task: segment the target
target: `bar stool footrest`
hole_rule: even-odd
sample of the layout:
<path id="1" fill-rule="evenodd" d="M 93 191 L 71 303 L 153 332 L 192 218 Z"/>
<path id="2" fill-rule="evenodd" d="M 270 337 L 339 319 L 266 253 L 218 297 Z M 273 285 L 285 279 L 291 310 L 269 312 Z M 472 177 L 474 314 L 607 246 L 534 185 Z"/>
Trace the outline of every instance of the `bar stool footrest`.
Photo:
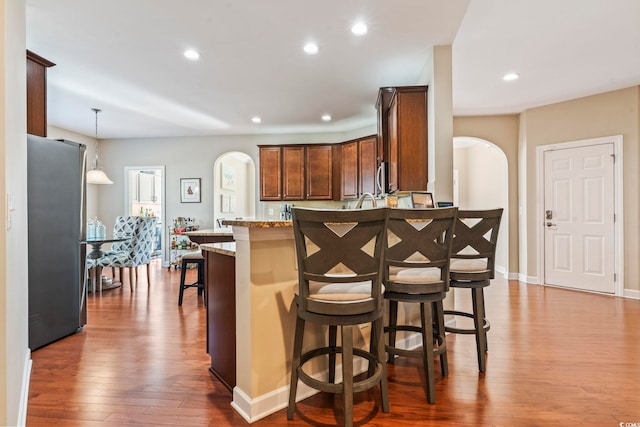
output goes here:
<path id="1" fill-rule="evenodd" d="M 476 334 L 476 329 L 474 328 L 469 329 L 461 328 L 457 328 L 449 326 L 445 326 L 445 331 L 448 332 L 462 334 Z M 473 319 L 474 315 L 471 313 L 453 310 L 444 310 L 444 315 L 464 316 Z M 487 318 L 483 318 L 483 328 L 486 332 L 490 330 L 490 323 Z"/>
<path id="2" fill-rule="evenodd" d="M 423 358 L 423 352 L 422 347 L 412 350 L 395 347 L 385 344 L 385 351 L 390 354 L 404 357 Z M 434 356 L 440 355 L 446 352 L 446 342 L 443 337 L 439 335 L 434 328 L 433 334 L 434 342 L 436 342 L 438 346 L 434 346 L 433 352 Z M 414 332 L 422 333 L 421 327 L 410 325 L 397 325 L 393 326 L 384 326 L 384 332 L 387 333 L 392 329 L 395 331 Z"/>
<path id="3" fill-rule="evenodd" d="M 342 347 L 321 347 L 305 353 L 301 355 L 300 364 L 297 369 L 298 379 L 307 385 L 317 390 L 337 394 L 343 394 L 343 387 L 341 383 L 336 384 L 318 380 L 307 374 L 302 368 L 306 362 L 316 357 L 337 353 L 342 353 Z M 380 381 L 383 372 L 382 368 L 382 364 L 378 362 L 376 356 L 371 353 L 361 349 L 353 348 L 353 355 L 364 358 L 371 362 L 375 363 L 376 368 L 374 373 L 363 380 L 353 382 L 353 392 L 359 392 L 367 390 L 377 385 Z"/>

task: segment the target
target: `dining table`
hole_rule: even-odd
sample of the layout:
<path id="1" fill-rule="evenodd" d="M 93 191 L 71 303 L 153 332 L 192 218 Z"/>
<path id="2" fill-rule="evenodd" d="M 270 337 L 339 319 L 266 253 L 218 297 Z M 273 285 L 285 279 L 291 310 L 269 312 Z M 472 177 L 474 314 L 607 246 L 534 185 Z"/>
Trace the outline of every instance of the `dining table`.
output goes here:
<path id="1" fill-rule="evenodd" d="M 92 237 L 80 241 L 81 244 L 85 244 L 91 246 L 91 250 L 86 255 L 87 259 L 95 260 L 100 258 L 104 253 L 102 249 L 103 244 L 121 242 L 129 240 L 129 237 L 111 236 L 113 237 Z M 110 284 L 100 285 L 100 291 L 112 289 L 122 286 L 121 281 L 112 281 Z M 98 280 L 102 281 L 102 277 L 96 277 L 96 269 L 94 266 L 92 273 L 92 291 L 95 295 L 96 287 L 96 281 Z M 87 283 L 88 279 L 87 274 L 88 269 L 85 267 L 85 276 L 83 282 Z"/>

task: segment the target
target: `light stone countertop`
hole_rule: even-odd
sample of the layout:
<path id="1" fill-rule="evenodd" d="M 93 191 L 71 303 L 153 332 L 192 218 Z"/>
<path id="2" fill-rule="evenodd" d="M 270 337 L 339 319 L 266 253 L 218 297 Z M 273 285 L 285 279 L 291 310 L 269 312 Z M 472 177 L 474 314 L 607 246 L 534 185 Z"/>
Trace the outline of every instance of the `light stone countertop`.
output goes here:
<path id="1" fill-rule="evenodd" d="M 216 236 L 232 236 L 233 234 L 231 227 L 225 227 L 223 228 L 205 229 L 193 231 L 184 232 L 181 234 L 188 236 L 201 236 L 205 237 Z"/>
<path id="2" fill-rule="evenodd" d="M 292 227 L 292 220 L 234 220 L 230 219 L 228 220 L 223 220 L 222 223 L 228 226 L 237 226 L 253 228 L 273 228 L 288 227 Z"/>
<path id="3" fill-rule="evenodd" d="M 212 252 L 224 255 L 235 257 L 236 253 L 236 242 L 222 242 L 220 243 L 209 243 L 201 244 L 200 247 L 201 250 L 204 251 Z"/>

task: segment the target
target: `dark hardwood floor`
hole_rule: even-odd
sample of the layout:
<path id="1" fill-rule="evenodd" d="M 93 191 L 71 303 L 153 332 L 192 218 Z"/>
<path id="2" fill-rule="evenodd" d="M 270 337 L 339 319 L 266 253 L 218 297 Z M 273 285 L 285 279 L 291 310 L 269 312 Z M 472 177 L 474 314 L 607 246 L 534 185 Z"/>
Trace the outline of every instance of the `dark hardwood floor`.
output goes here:
<path id="1" fill-rule="evenodd" d="M 354 417 L 356 425 L 395 426 L 485 426 L 618 426 L 622 423 L 640 423 L 640 301 L 523 284 L 496 279 L 486 292 L 487 311 L 491 324 L 487 373 L 478 374 L 473 336 L 448 336 L 450 376 L 436 379 L 436 405 L 426 404 L 423 373 L 418 360 L 398 359 L 389 369 L 390 414 L 379 412 L 379 394 L 377 389 L 356 395 Z M 119 426 L 126 425 L 227 426 L 248 424 L 230 407 L 231 393 L 207 371 L 209 360 L 205 347 L 205 310 L 194 289 L 187 290 L 182 308 L 177 306 L 179 271 L 162 268 L 154 260 L 150 290 L 146 284 L 145 269 L 141 268 L 138 288 L 131 294 L 127 281 L 124 287 L 89 297 L 89 321 L 84 331 L 32 352 L 33 365 L 29 394 L 27 426 Z M 342 424 L 341 398 L 320 394 L 298 403 L 294 420 L 288 421 L 283 410 L 253 424 L 259 426 L 322 426 Z M 466 309 L 471 304 L 465 292 L 456 293 L 458 305 Z M 187 273 L 195 280 L 195 269 Z"/>

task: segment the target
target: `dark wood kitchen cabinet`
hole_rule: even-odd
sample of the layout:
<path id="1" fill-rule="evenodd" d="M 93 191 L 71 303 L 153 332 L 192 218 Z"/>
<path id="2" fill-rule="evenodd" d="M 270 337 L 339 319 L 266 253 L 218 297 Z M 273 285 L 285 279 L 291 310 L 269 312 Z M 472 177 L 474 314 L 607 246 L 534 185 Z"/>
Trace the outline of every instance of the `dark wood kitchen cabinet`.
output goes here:
<path id="1" fill-rule="evenodd" d="M 376 194 L 376 174 L 378 165 L 377 150 L 377 137 L 374 135 L 360 139 L 346 142 L 341 144 L 342 149 L 341 172 L 341 199 L 345 200 L 358 198 L 361 194 L 366 193 Z"/>
<path id="2" fill-rule="evenodd" d="M 307 200 L 333 200 L 333 166 L 332 145 L 310 145 L 305 147 L 306 155 L 306 186 L 307 190 L 306 195 Z"/>
<path id="3" fill-rule="evenodd" d="M 284 146 L 282 149 L 282 165 L 283 195 L 282 200 L 305 200 L 305 146 Z"/>
<path id="4" fill-rule="evenodd" d="M 260 200 L 269 201 L 279 201 L 282 197 L 282 184 L 281 147 L 277 146 L 259 146 L 260 154 Z"/>
<path id="5" fill-rule="evenodd" d="M 336 149 L 332 144 L 314 144 L 306 145 L 260 146 L 260 200 L 267 201 L 334 200 L 334 176 L 335 158 L 334 153 Z"/>
<path id="6" fill-rule="evenodd" d="M 208 250 L 201 251 L 205 257 L 205 271 L 207 332 L 207 352 L 210 356 L 211 362 L 209 370 L 231 391 L 236 384 L 236 339 L 235 256 L 215 252 Z"/>
<path id="7" fill-rule="evenodd" d="M 341 167 L 341 199 L 344 200 L 353 199 L 357 198 L 359 194 L 358 177 L 358 140 L 343 143 L 341 147 L 342 156 Z"/>
<path id="8" fill-rule="evenodd" d="M 27 133 L 43 137 L 47 137 L 47 89 L 46 78 L 47 68 L 55 66 L 55 64 L 28 50 L 26 54 L 27 62 L 26 66 L 27 70 Z"/>
<path id="9" fill-rule="evenodd" d="M 388 87 L 380 89 L 376 106 L 378 113 L 378 136 L 383 154 L 383 158 L 387 165 L 387 191 L 392 192 L 397 190 L 406 191 L 423 191 L 427 190 L 428 172 L 427 160 L 428 146 L 427 105 L 427 86 L 409 86 L 405 87 Z"/>

